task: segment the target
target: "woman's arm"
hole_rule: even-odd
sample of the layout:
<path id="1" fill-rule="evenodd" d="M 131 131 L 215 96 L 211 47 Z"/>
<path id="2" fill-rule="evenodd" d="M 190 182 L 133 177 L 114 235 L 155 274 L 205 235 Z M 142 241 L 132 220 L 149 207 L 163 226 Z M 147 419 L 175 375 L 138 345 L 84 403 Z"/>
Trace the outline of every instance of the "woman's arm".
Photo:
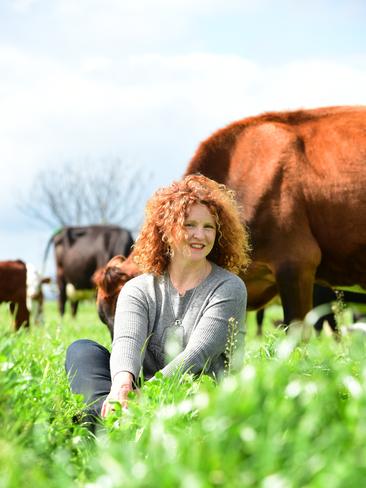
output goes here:
<path id="1" fill-rule="evenodd" d="M 114 338 L 112 348 L 110 363 L 112 383 L 116 374 L 121 371 L 128 371 L 137 379 L 140 372 L 142 361 L 142 353 L 148 332 L 148 309 L 146 297 L 140 287 L 134 285 L 131 281 L 126 284 L 119 296 L 117 302 L 114 324 Z"/>
<path id="2" fill-rule="evenodd" d="M 110 392 L 102 407 L 102 417 L 105 417 L 109 412 L 114 410 L 113 405 L 108 401 L 117 401 L 121 404 L 123 408 L 127 408 L 127 397 L 139 375 L 143 358 L 143 347 L 146 341 L 148 326 L 148 315 L 146 298 L 140 288 L 129 283 L 127 283 L 118 297 L 114 322 L 114 337 L 110 361 L 110 365 L 112 384 Z"/>

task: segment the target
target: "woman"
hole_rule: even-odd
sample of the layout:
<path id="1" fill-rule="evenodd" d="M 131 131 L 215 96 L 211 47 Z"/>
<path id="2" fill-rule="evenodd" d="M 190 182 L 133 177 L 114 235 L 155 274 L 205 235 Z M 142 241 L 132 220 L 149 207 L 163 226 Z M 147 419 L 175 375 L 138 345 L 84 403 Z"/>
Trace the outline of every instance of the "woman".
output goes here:
<path id="1" fill-rule="evenodd" d="M 113 402 L 118 402 L 126 408 L 128 394 L 137 384 L 141 370 L 148 381 L 158 371 L 167 376 L 188 371 L 194 373 L 206 372 L 217 376 L 223 371 L 229 319 L 234 319 L 238 323 L 239 343 L 244 334 L 244 321 L 246 305 L 246 289 L 242 280 L 236 276 L 248 263 L 248 243 L 246 233 L 241 223 L 233 192 L 222 185 L 201 175 L 189 175 L 182 180 L 157 191 L 147 204 L 145 212 L 146 218 L 134 250 L 134 259 L 143 274 L 128 281 L 122 289 L 117 300 L 114 324 L 114 337 L 111 354 L 102 346 L 90 340 L 78 340 L 70 346 L 67 353 L 66 366 L 73 392 L 83 394 L 87 403 L 92 405 L 91 414 L 104 417 L 114 409 Z"/>

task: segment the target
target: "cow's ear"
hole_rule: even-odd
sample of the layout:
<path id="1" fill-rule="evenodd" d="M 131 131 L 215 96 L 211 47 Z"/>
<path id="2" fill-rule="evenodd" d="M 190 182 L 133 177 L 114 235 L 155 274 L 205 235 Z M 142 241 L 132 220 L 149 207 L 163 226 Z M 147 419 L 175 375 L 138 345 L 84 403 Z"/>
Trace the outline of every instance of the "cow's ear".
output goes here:
<path id="1" fill-rule="evenodd" d="M 112 258 L 111 258 L 109 262 L 107 263 L 106 268 L 111 267 L 117 267 L 121 265 L 126 259 L 127 258 L 122 255 L 117 255 Z"/>
<path id="2" fill-rule="evenodd" d="M 102 287 L 103 282 L 106 268 L 100 268 L 94 272 L 91 278 L 92 283 L 94 283 L 98 288 Z"/>
<path id="3" fill-rule="evenodd" d="M 120 289 L 126 280 L 126 275 L 116 266 L 105 266 L 107 267 L 97 270 L 93 275 L 92 280 L 96 285 L 106 296 L 110 296 L 116 294 Z"/>

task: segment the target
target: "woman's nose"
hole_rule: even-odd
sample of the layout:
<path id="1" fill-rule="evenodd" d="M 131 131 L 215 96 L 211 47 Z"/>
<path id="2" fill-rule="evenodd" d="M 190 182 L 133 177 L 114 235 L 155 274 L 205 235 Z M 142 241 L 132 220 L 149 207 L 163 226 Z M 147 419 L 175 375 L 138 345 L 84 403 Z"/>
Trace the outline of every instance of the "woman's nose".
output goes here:
<path id="1" fill-rule="evenodd" d="M 203 228 L 197 227 L 194 229 L 193 236 L 194 237 L 201 239 L 204 237 L 204 232 Z"/>

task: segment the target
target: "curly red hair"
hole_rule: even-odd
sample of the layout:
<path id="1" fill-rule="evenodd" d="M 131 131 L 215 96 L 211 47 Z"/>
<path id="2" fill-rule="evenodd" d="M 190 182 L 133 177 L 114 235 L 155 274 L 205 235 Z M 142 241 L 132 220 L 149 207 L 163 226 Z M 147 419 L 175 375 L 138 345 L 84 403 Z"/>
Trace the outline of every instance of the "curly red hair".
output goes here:
<path id="1" fill-rule="evenodd" d="M 240 220 L 240 215 L 234 192 L 221 184 L 200 174 L 187 175 L 184 179 L 157 190 L 147 203 L 145 210 L 145 220 L 139 236 L 134 247 L 133 256 L 134 261 L 142 271 L 160 275 L 164 273 L 170 261 L 170 244 L 172 237 L 180 239 L 185 237 L 184 221 L 193 204 L 205 204 L 215 218 L 217 226 L 217 233 L 214 246 L 208 257 L 209 260 L 226 269 L 237 274 L 247 266 L 249 261 L 248 255 L 249 249 L 247 232 Z"/>

